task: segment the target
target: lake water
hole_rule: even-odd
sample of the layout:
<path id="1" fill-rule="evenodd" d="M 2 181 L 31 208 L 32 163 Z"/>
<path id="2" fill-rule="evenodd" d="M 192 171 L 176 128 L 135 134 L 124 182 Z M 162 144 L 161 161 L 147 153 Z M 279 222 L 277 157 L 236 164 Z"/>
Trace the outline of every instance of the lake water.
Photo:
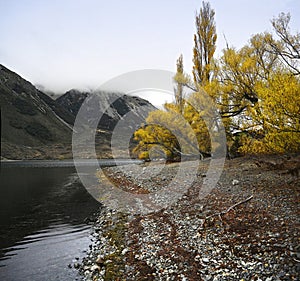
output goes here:
<path id="1" fill-rule="evenodd" d="M 58 165 L 52 161 L 39 161 L 34 163 L 18 162 L 2 163 L 0 177 L 0 280 L 7 281 L 36 281 L 45 280 L 50 281 L 54 280 L 65 281 L 82 280 L 77 271 L 67 266 L 74 263 L 79 259 L 80 261 L 91 243 L 90 228 L 85 219 L 98 210 L 101 206 L 84 188 L 80 182 L 72 163 L 62 162 Z"/>

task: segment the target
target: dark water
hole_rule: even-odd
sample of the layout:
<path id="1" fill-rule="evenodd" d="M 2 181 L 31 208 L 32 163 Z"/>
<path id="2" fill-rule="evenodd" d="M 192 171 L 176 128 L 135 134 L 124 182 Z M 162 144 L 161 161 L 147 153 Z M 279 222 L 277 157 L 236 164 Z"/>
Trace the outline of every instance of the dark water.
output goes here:
<path id="1" fill-rule="evenodd" d="M 85 255 L 84 251 L 88 249 L 90 242 L 90 228 L 84 220 L 100 208 L 100 204 L 90 196 L 81 184 L 76 173 L 75 168 L 69 165 L 58 167 L 51 165 L 2 165 L 0 177 L 0 280 L 6 281 L 65 280 L 80 280 L 80 277 L 75 269 L 68 268 L 68 264 L 74 264 L 76 256 L 80 260 Z"/>

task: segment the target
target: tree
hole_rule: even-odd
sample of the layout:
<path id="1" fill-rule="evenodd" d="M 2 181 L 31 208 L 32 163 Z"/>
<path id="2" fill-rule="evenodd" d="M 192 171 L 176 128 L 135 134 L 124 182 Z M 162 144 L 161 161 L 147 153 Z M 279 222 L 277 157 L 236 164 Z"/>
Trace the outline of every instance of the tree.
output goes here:
<path id="1" fill-rule="evenodd" d="M 216 89 L 212 74 L 215 70 L 215 65 L 212 60 L 216 49 L 216 27 L 214 19 L 215 12 L 211 8 L 209 2 L 203 2 L 199 14 L 196 15 L 196 33 L 194 36 L 194 56 L 193 60 L 194 64 L 193 70 L 194 82 L 193 86 L 190 78 L 184 74 L 183 67 L 183 61 L 182 54 L 177 61 L 177 71 L 174 80 L 176 82 L 175 95 L 175 102 L 163 105 L 166 111 L 159 111 L 151 113 L 146 120 L 148 124 L 135 133 L 135 140 L 139 141 L 139 145 L 136 148 L 136 152 L 140 151 L 139 155 L 145 157 L 150 157 L 145 151 L 150 151 L 154 146 L 161 145 L 168 155 L 177 158 L 187 154 L 202 155 L 208 156 L 211 153 L 212 147 L 210 135 L 214 130 L 219 120 L 215 120 L 214 113 L 211 112 L 211 107 L 207 103 L 211 104 L 211 100 L 203 93 L 203 89 L 207 91 L 208 95 L 214 100 L 217 96 L 214 91 Z M 193 93 L 186 97 L 183 96 L 184 87 L 189 88 Z M 173 118 L 174 114 L 179 114 L 184 119 L 186 124 L 180 121 L 179 115 Z M 180 142 L 176 142 L 172 136 L 179 137 Z M 194 134 L 197 144 L 192 141 Z M 213 144 L 213 148 L 218 147 L 218 144 Z M 156 127 L 152 124 L 160 124 Z M 173 136 L 171 132 L 177 132 Z M 185 125 L 188 124 L 189 130 Z M 165 129 L 168 128 L 169 132 Z"/>
<path id="2" fill-rule="evenodd" d="M 294 35 L 291 34 L 289 24 L 291 18 L 290 14 L 281 13 L 277 18 L 274 18 L 271 22 L 274 29 L 275 33 L 279 40 L 275 40 L 272 36 L 270 36 L 268 42 L 270 46 L 270 51 L 279 56 L 281 60 L 290 70 L 294 75 L 300 75 L 300 33 L 298 32 Z"/>
<path id="3" fill-rule="evenodd" d="M 182 117 L 179 113 L 170 109 L 168 111 L 160 110 L 150 112 L 146 120 L 147 124 L 142 127 L 134 133 L 134 138 L 138 143 L 133 152 L 137 154 L 139 158 L 147 159 L 152 157 L 150 155 L 153 151 L 161 151 L 166 159 L 178 160 L 182 157 L 194 155 L 200 156 L 198 145 L 195 133 L 187 120 Z"/>
<path id="4" fill-rule="evenodd" d="M 276 63 L 276 56 L 270 54 L 265 47 L 265 34 L 260 34 L 258 35 L 254 35 L 250 40 L 249 44 L 238 50 L 232 48 L 228 48 L 223 51 L 223 55 L 220 61 L 220 70 L 218 78 L 221 84 L 221 95 L 219 101 L 221 108 L 220 114 L 224 117 L 231 117 L 239 115 L 246 109 L 259 101 L 255 89 L 255 85 L 262 80 L 268 79 L 269 74 Z"/>
<path id="5" fill-rule="evenodd" d="M 216 43 L 217 37 L 215 19 L 214 21 L 215 12 L 210 6 L 209 2 L 202 2 L 202 8 L 200 8 L 200 13 L 196 15 L 196 22 L 195 20 L 196 28 L 196 34 L 194 34 L 193 62 L 194 64 L 193 69 L 193 73 L 194 81 L 196 85 L 204 85 L 210 81 L 212 64 L 213 57 L 216 49 Z"/>
<path id="6" fill-rule="evenodd" d="M 245 46 L 238 50 L 233 47 L 227 47 L 218 61 L 213 59 L 216 39 L 214 17 L 214 12 L 208 3 L 204 2 L 196 19 L 197 32 L 194 37 L 194 65 L 193 70 L 194 86 L 188 75 L 184 74 L 182 54 L 177 61 L 177 72 L 174 78 L 176 85 L 174 93 L 176 102 L 163 105 L 165 110 L 153 112 L 148 116 L 146 125 L 135 133 L 135 140 L 140 141 L 135 150 L 141 152 L 140 157 L 149 157 L 149 153 L 163 154 L 170 159 L 178 159 L 188 154 L 209 156 L 211 152 L 223 147 L 222 144 L 212 143 L 219 132 L 220 122 L 220 115 L 227 134 L 227 145 L 230 149 L 230 153 L 267 153 L 300 152 L 300 74 L 299 70 L 300 34 L 292 35 L 288 26 L 290 19 L 289 15 L 282 14 L 272 21 L 275 34 L 279 39 L 275 41 L 274 34 L 266 32 L 254 35 Z M 193 91 L 188 95 L 184 94 L 185 87 Z"/>
<path id="7" fill-rule="evenodd" d="M 272 153 L 295 152 L 300 151 L 300 80 L 296 77 L 287 71 L 285 73 L 278 70 L 271 74 L 268 80 L 262 81 L 256 87 L 260 102 L 255 105 L 249 112 L 249 117 L 251 117 L 251 123 L 252 129 L 247 128 L 249 134 L 244 139 L 240 151 L 244 153 Z"/>
<path id="8" fill-rule="evenodd" d="M 239 50 L 227 47 L 223 52 L 223 55 L 219 61 L 219 70 L 216 78 L 204 88 L 209 92 L 214 91 L 215 100 L 224 123 L 229 140 L 233 134 L 238 131 L 245 130 L 245 124 L 249 123 L 251 127 L 251 119 L 248 113 L 249 109 L 259 102 L 259 98 L 256 88 L 257 84 L 267 80 L 272 72 L 278 65 L 277 55 L 268 52 L 265 43 L 269 35 L 265 33 L 255 35 L 250 39 L 248 44 Z"/>
<path id="9" fill-rule="evenodd" d="M 178 59 L 176 64 L 177 68 L 177 70 L 174 80 L 176 83 L 176 88 L 174 89 L 175 97 L 175 104 L 178 108 L 178 112 L 181 114 L 182 114 L 184 105 L 183 88 L 184 87 L 180 80 L 176 80 L 176 77 L 181 77 L 184 75 L 183 64 L 183 58 L 182 54 L 181 54 Z"/>

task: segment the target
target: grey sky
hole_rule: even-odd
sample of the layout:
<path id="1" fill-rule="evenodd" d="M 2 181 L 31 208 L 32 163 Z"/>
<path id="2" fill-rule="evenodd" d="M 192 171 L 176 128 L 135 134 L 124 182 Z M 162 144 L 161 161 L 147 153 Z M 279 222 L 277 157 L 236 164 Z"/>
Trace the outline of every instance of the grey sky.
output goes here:
<path id="1" fill-rule="evenodd" d="M 39 0 L 0 0 L 1 17 L 0 22 L 0 62 L 23 76 L 34 84 L 41 84 L 51 90 L 63 92 L 71 88 L 95 88 L 109 79 L 126 72 L 140 69 L 151 68 L 175 71 L 175 64 L 179 54 L 183 53 L 186 72 L 190 72 L 192 65 L 192 54 L 195 11 L 199 11 L 202 1 L 198 0 L 126 0 Z M 217 55 L 221 54 L 221 49 L 225 46 L 223 35 L 224 33 L 229 44 L 238 47 L 243 46 L 252 34 L 271 29 L 270 19 L 282 12 L 290 12 L 292 16 L 291 26 L 294 31 L 300 28 L 300 1 L 296 0 L 225 0 L 210 0 L 211 5 L 215 10 L 218 35 L 218 44 Z"/>

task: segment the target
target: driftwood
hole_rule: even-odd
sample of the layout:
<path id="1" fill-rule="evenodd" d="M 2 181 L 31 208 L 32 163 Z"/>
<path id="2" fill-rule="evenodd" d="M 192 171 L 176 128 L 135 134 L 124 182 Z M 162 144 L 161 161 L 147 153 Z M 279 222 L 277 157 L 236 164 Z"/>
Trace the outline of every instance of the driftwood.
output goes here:
<path id="1" fill-rule="evenodd" d="M 217 216 L 219 217 L 222 222 L 222 215 L 224 215 L 232 210 L 236 207 L 249 201 L 253 198 L 253 195 L 252 195 L 247 198 L 241 201 L 240 201 L 229 207 L 225 210 L 218 213 L 213 214 L 206 217 L 204 219 L 202 223 L 203 226 L 204 224 L 205 223 L 207 219 Z"/>

